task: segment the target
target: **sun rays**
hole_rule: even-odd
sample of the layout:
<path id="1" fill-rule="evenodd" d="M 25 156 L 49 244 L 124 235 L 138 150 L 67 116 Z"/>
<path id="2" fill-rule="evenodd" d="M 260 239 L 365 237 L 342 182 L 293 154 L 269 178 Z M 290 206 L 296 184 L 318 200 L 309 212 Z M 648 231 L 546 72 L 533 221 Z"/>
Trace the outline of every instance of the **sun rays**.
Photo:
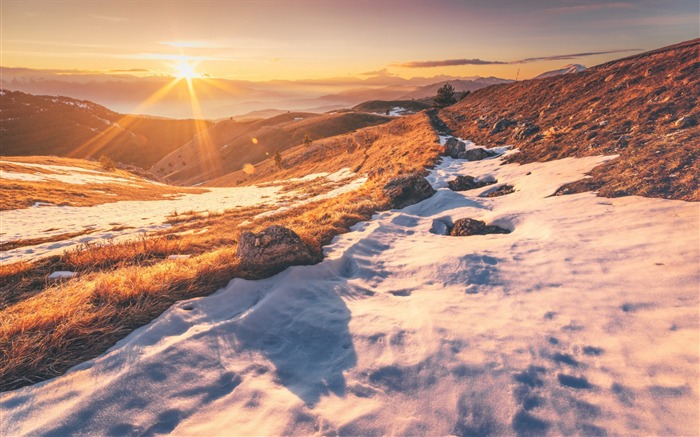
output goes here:
<path id="1" fill-rule="evenodd" d="M 195 127 L 196 134 L 192 141 L 196 144 L 198 154 L 206 159 L 197 160 L 207 167 L 196 169 L 203 174 L 215 173 L 222 168 L 220 155 L 213 145 L 201 108 L 196 89 L 200 85 L 206 89 L 208 84 L 220 88 L 213 80 L 196 71 L 197 64 L 185 60 L 181 60 L 175 64 L 168 65 L 173 71 L 173 79 L 152 94 L 129 113 L 134 114 L 141 114 L 146 113 L 148 108 L 165 99 L 170 93 L 177 92 L 176 87 L 183 85 L 183 80 L 186 84 L 187 96 L 191 107 L 192 121 Z M 110 124 L 107 128 L 74 149 L 69 155 L 70 157 L 89 156 L 96 158 L 95 154 L 120 135 L 126 132 L 133 124 L 137 122 L 138 118 L 132 115 L 126 115 L 115 123 Z"/>

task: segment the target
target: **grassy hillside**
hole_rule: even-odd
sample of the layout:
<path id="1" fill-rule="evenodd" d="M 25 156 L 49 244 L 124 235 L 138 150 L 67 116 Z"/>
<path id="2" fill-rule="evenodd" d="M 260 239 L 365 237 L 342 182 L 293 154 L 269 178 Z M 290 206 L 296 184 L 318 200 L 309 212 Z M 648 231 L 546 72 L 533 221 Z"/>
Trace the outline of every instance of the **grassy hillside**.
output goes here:
<path id="1" fill-rule="evenodd" d="M 595 169 L 590 178 L 565 188 L 569 192 L 596 190 L 604 196 L 640 195 L 700 201 L 700 108 L 697 103 L 700 98 L 700 38 L 691 41 L 615 61 L 588 69 L 580 73 L 495 86 L 476 91 L 457 104 L 442 111 L 440 115 L 455 134 L 487 146 L 512 144 L 522 151 L 511 159 L 517 162 L 545 161 L 570 156 L 584 156 L 602 154 L 620 154 L 619 158 Z"/>
<path id="2" fill-rule="evenodd" d="M 167 156 L 152 167 L 151 171 L 158 176 L 166 177 L 174 183 L 186 185 L 200 183 L 242 169 L 245 164 L 256 164 L 279 152 L 300 144 L 307 135 L 313 141 L 345 133 L 369 126 L 379 125 L 388 122 L 391 118 L 378 115 L 347 112 L 330 114 L 318 114 L 295 112 L 279 115 L 265 120 L 249 121 L 224 121 L 217 124 L 204 134 Z"/>
<path id="3" fill-rule="evenodd" d="M 353 133 L 314 142 L 311 147 L 298 146 L 286 153 L 290 167 L 280 171 L 267 159 L 251 177 L 253 182 L 303 176 L 319 172 L 335 172 L 349 166 L 358 173 L 355 177 L 368 176 L 369 180 L 357 190 L 327 199 L 297 205 L 262 218 L 252 219 L 261 209 L 236 209 L 219 216 L 194 218 L 141 241 L 89 247 L 32 263 L 16 263 L 1 266 L 0 309 L 0 390 L 16 388 L 61 374 L 73 365 L 100 354 L 134 329 L 151 321 L 176 301 L 214 292 L 234 277 L 256 277 L 256 273 L 243 269 L 235 255 L 240 234 L 249 230 L 256 232 L 272 224 L 286 226 L 299 234 L 320 259 L 323 245 L 358 221 L 369 219 L 374 212 L 387 208 L 388 202 L 380 190 L 390 178 L 404 172 L 422 170 L 436 162 L 441 149 L 427 114 L 417 114 Z M 46 281 L 47 274 L 57 270 L 72 270 L 80 273 L 78 278 L 56 284 Z M 177 269 L 167 258 L 170 254 L 191 253 L 191 258 L 177 261 Z M 303 185 L 307 192 L 317 190 L 313 183 Z"/>
<path id="4" fill-rule="evenodd" d="M 370 112 L 383 114 L 391 110 L 396 107 L 400 107 L 412 112 L 419 112 L 426 109 L 428 109 L 432 106 L 430 104 L 415 100 L 371 100 L 357 105 L 352 108 L 353 111 L 362 112 Z"/>
<path id="5" fill-rule="evenodd" d="M 183 145 L 195 136 L 197 130 L 194 120 L 176 120 L 119 114 L 92 102 L 63 97 L 41 96 L 3 90 L 0 118 L 2 125 L 2 155 L 11 156 L 52 155 L 79 158 L 98 158 L 104 154 L 117 161 L 147 168 L 173 150 Z M 199 122 L 208 127 L 209 122 Z"/>

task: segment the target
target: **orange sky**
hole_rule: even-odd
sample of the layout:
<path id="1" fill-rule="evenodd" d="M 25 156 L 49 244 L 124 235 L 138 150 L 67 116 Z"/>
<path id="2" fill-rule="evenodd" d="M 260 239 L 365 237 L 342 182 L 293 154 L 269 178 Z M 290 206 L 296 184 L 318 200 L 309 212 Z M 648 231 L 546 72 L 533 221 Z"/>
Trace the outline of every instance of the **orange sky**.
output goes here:
<path id="1" fill-rule="evenodd" d="M 514 78 L 519 68 L 522 79 L 574 62 L 590 66 L 630 54 L 698 37 L 698 0 L 613 2 L 562 0 L 420 1 L 313 0 L 301 1 L 196 1 L 122 0 L 116 1 L 2 0 L 2 66 L 109 72 L 132 70 L 132 74 L 174 74 L 173 65 L 182 59 L 196 64 L 196 72 L 222 78 L 254 80 L 342 77 L 384 70 L 403 77 L 439 75 L 467 76 L 474 75 Z M 530 58 L 552 58 L 556 58 L 512 63 Z M 437 61 L 438 67 L 425 61 Z"/>

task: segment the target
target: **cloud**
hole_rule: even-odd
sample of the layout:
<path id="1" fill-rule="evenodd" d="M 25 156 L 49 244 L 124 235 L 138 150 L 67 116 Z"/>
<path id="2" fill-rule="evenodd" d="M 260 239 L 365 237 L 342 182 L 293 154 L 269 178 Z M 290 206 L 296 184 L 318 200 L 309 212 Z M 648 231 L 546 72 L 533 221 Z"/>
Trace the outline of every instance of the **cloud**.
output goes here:
<path id="1" fill-rule="evenodd" d="M 361 76 L 396 76 L 394 75 L 396 74 L 390 73 L 388 69 L 385 68 L 380 70 L 369 71 L 361 73 L 358 74 Z"/>
<path id="2" fill-rule="evenodd" d="M 564 14 L 604 10 L 617 9 L 629 9 L 634 7 L 634 4 L 623 2 L 615 2 L 611 3 L 597 3 L 581 5 L 560 7 L 546 9 L 545 12 L 556 14 Z"/>
<path id="3" fill-rule="evenodd" d="M 588 52 L 540 57 L 527 58 L 513 61 L 492 61 L 477 59 L 456 59 L 436 61 L 416 61 L 392 64 L 390 66 L 408 68 L 424 68 L 469 65 L 497 65 L 520 64 L 543 61 L 570 60 L 590 56 L 605 54 L 628 52 L 642 50 L 640 49 L 620 49 L 618 50 Z"/>
<path id="4" fill-rule="evenodd" d="M 151 71 L 147 69 L 137 68 L 134 68 L 130 69 L 121 69 L 109 70 L 108 73 L 130 73 L 145 72 L 149 72 Z"/>
<path id="5" fill-rule="evenodd" d="M 566 60 L 570 60 L 579 58 L 583 57 L 607 54 L 627 52 L 634 51 L 639 51 L 642 49 L 621 49 L 617 50 L 603 51 L 593 52 L 589 52 L 570 54 L 541 57 L 528 58 L 521 60 L 511 62 L 511 64 L 518 64 L 534 62 L 543 61 Z"/>
<path id="6" fill-rule="evenodd" d="M 226 47 L 227 44 L 221 41 L 209 40 L 192 40 L 190 41 L 163 41 L 159 42 L 159 44 L 177 48 L 209 49 L 217 49 Z"/>
<path id="7" fill-rule="evenodd" d="M 413 68 L 426 68 L 446 66 L 475 65 L 483 65 L 506 64 L 510 62 L 500 61 L 490 61 L 478 59 L 450 59 L 452 60 L 430 61 L 415 61 L 403 63 L 390 64 L 394 67 Z"/>
<path id="8" fill-rule="evenodd" d="M 122 17 L 104 16 L 104 15 L 89 14 L 88 16 L 91 18 L 104 21 L 115 22 L 126 22 L 130 21 L 126 18 Z"/>

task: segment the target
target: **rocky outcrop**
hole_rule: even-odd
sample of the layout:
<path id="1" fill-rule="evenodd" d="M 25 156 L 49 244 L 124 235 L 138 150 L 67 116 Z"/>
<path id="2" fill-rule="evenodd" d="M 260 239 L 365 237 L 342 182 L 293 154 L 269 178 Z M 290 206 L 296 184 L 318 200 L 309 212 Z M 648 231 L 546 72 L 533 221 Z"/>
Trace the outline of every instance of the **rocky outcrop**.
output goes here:
<path id="1" fill-rule="evenodd" d="M 417 173 L 398 176 L 391 179 L 383 188 L 383 193 L 389 200 L 389 207 L 393 209 L 399 209 L 417 203 L 430 197 L 436 192 L 424 177 Z"/>
<path id="2" fill-rule="evenodd" d="M 279 272 L 290 266 L 313 264 L 317 259 L 309 248 L 294 231 L 281 226 L 273 225 L 257 234 L 246 232 L 241 235 L 237 251 L 237 255 L 240 259 L 241 266 L 250 271 L 261 274 L 271 274 Z"/>
<path id="3" fill-rule="evenodd" d="M 457 220 L 450 231 L 450 236 L 468 236 L 475 235 L 498 234 L 507 234 L 512 231 L 493 225 L 486 225 L 486 223 L 482 221 L 469 218 Z"/>
<path id="4" fill-rule="evenodd" d="M 448 182 L 448 187 L 453 191 L 465 191 L 477 188 L 479 188 L 496 183 L 497 182 L 493 180 L 485 181 L 477 181 L 475 177 L 466 175 L 459 175 L 454 179 Z"/>

